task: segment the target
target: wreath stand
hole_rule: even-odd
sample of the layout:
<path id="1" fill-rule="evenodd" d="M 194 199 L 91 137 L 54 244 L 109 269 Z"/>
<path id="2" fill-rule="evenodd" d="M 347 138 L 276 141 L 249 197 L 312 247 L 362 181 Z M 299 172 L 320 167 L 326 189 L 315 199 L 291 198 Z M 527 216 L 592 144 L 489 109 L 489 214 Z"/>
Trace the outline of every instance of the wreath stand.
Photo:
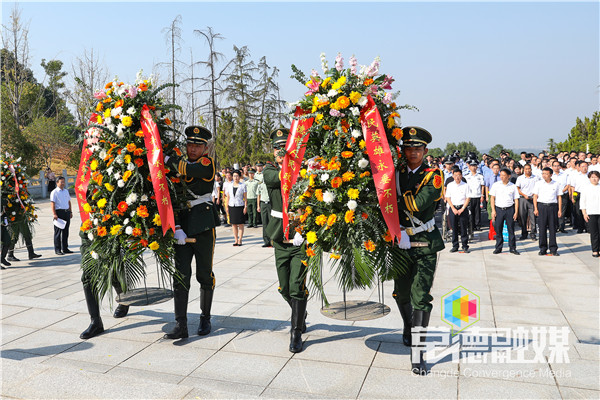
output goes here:
<path id="1" fill-rule="evenodd" d="M 350 321 L 363 321 L 381 318 L 390 313 L 390 307 L 383 303 L 384 295 L 384 286 L 377 275 L 377 283 L 378 301 L 352 300 L 347 300 L 346 295 L 346 290 L 343 288 L 343 301 L 339 302 L 331 303 L 326 307 L 322 298 L 321 314 L 332 319 Z M 320 279 L 323 283 L 323 272 L 322 274 L 323 262 L 321 258 L 321 268 Z"/>
<path id="2" fill-rule="evenodd" d="M 165 277 L 163 271 L 159 268 L 157 263 L 157 275 L 158 287 L 147 287 L 146 279 L 144 276 L 144 287 L 132 289 L 124 293 L 118 294 L 116 300 L 120 305 L 129 306 L 146 306 L 163 303 L 173 298 L 174 296 L 171 281 L 169 278 L 169 288 L 167 288 Z"/>

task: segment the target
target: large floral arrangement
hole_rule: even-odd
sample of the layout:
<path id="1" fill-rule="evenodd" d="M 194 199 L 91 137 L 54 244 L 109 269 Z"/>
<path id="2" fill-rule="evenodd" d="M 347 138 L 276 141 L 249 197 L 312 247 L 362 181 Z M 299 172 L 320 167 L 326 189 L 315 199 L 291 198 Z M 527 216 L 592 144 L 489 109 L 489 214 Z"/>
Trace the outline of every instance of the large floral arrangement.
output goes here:
<path id="1" fill-rule="evenodd" d="M 34 224 L 37 220 L 36 208 L 27 188 L 28 178 L 25 172 L 27 167 L 20 165 L 21 157 L 16 159 L 12 154 L 6 152 L 0 156 L 0 186 L 2 206 L 2 213 L 7 222 L 11 232 L 11 236 L 15 239 L 19 238 L 22 233 L 26 233 L 27 229 L 31 232 Z"/>
<path id="2" fill-rule="evenodd" d="M 117 80 L 107 83 L 104 89 L 96 91 L 94 95 L 97 101 L 92 112 L 92 118 L 88 135 L 97 138 L 97 142 L 88 147 L 92 153 L 81 168 L 89 168 L 91 173 L 84 210 L 90 217 L 81 224 L 82 236 L 92 242 L 82 256 L 82 267 L 100 297 L 109 292 L 112 282 L 118 282 L 124 292 L 146 277 L 143 254 L 147 249 L 153 253 L 161 272 L 161 277 L 175 274 L 173 262 L 173 233 L 171 229 L 163 236 L 162 224 L 152 182 L 155 177 L 151 176 L 143 132 L 140 121 L 142 106 L 147 105 L 159 130 L 164 154 L 181 154 L 174 139 L 175 128 L 165 113 L 178 106 L 165 104 L 158 92 L 171 85 L 165 85 L 155 88 L 153 80 L 143 78 L 140 72 L 134 84 L 126 84 Z M 176 172 L 167 170 L 169 191 L 173 205 L 177 208 L 177 198 L 173 185 L 181 181 Z"/>
<path id="3" fill-rule="evenodd" d="M 387 227 L 380 209 L 368 152 L 360 120 L 361 109 L 367 104 L 369 96 L 373 99 L 384 123 L 386 136 L 394 165 L 389 168 L 398 167 L 404 162 L 398 146 L 402 137 L 399 110 L 411 106 L 399 106 L 395 103 L 391 85 L 394 80 L 391 76 L 379 73 L 380 60 L 376 58 L 369 66 L 358 66 L 355 56 L 350 57 L 350 67 L 345 69 L 342 56 L 338 53 L 334 68 L 329 68 L 324 53 L 321 57 L 323 76 L 313 69 L 309 78 L 293 65 L 294 77 L 309 89 L 297 104 L 306 112 L 301 118 L 314 117 L 314 122 L 310 129 L 304 159 L 308 161 L 292 191 L 293 203 L 291 209 L 301 209 L 300 221 L 308 244 L 306 248 L 312 280 L 323 295 L 321 279 L 322 252 L 328 252 L 341 287 L 348 290 L 370 286 L 378 279 L 385 280 L 398 274 L 400 252 L 390 251 L 394 245 L 394 241 Z"/>

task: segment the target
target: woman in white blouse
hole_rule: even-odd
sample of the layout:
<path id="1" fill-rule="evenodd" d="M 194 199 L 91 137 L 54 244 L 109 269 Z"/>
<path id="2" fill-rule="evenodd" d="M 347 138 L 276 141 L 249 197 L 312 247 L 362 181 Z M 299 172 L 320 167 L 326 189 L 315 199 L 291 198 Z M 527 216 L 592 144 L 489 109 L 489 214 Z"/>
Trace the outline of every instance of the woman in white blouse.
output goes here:
<path id="1" fill-rule="evenodd" d="M 240 181 L 242 174 L 238 169 L 233 172 L 233 182 L 225 187 L 225 194 L 227 200 L 230 222 L 233 228 L 233 231 L 235 242 L 232 246 L 242 246 L 242 240 L 244 229 L 244 216 L 247 212 L 247 192 L 245 182 Z"/>
<path id="2" fill-rule="evenodd" d="M 580 207 L 585 221 L 588 225 L 588 231 L 590 235 L 592 251 L 592 256 L 598 258 L 600 255 L 600 187 L 599 183 L 600 179 L 600 172 L 594 170 L 588 173 L 590 184 L 584 186 L 581 192 Z"/>

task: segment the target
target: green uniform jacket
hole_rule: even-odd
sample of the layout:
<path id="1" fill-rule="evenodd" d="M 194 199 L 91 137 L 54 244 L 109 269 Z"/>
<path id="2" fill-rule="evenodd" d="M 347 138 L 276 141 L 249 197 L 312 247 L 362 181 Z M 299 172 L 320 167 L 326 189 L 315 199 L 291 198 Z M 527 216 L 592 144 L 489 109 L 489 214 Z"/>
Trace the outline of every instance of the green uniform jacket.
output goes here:
<path id="1" fill-rule="evenodd" d="M 423 163 L 409 180 L 408 169 L 404 168 L 399 171 L 399 177 L 400 189 L 403 195 L 398 199 L 399 219 L 401 225 L 405 227 L 412 227 L 411 222 L 406 213 L 407 212 L 425 223 L 434 218 L 437 203 L 443 196 L 443 173 L 437 168 L 430 168 L 427 164 Z M 418 248 L 421 255 L 433 254 L 445 248 L 440 232 L 436 226 L 431 232 L 424 231 L 411 236 L 411 241 L 418 242 L 425 242 L 429 243 L 429 247 Z"/>
<path id="2" fill-rule="evenodd" d="M 256 199 L 257 197 L 257 192 L 258 188 L 261 183 L 261 182 L 255 179 L 250 179 L 245 182 L 246 183 L 247 191 L 247 199 Z"/>
<path id="3" fill-rule="evenodd" d="M 182 178 L 187 183 L 187 192 L 178 194 L 189 201 L 196 200 L 190 191 L 196 196 L 200 196 L 212 193 L 214 186 L 215 167 L 212 158 L 207 156 L 202 156 L 195 162 L 189 162 L 187 159 L 176 157 L 169 158 L 166 163 L 170 169 L 178 171 Z M 175 221 L 178 226 L 179 224 L 187 236 L 193 236 L 215 227 L 216 225 L 214 213 L 214 206 L 210 203 L 201 203 L 191 208 L 185 207 L 175 211 Z"/>
<path id="4" fill-rule="evenodd" d="M 265 167 L 263 171 L 264 182 L 267 188 L 271 205 L 271 211 L 282 212 L 283 208 L 280 174 L 281 170 L 278 165 L 269 163 Z M 272 241 L 279 242 L 284 242 L 283 222 L 282 218 L 271 217 L 265 231 Z"/>

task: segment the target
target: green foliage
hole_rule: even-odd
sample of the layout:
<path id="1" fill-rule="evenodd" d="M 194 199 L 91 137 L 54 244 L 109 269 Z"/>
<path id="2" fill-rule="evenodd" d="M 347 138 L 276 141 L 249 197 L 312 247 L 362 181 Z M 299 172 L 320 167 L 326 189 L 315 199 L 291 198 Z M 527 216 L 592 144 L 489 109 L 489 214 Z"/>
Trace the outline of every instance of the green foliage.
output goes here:
<path id="1" fill-rule="evenodd" d="M 502 151 L 507 152 L 511 158 L 516 160 L 520 159 L 517 154 L 510 149 L 505 148 L 502 144 L 495 144 L 490 150 L 488 154 L 494 158 L 499 158 Z"/>
<path id="2" fill-rule="evenodd" d="M 593 153 L 600 153 L 600 111 L 595 111 L 591 118 L 585 117 L 583 121 L 578 117 L 575 125 L 571 130 L 566 141 L 555 144 L 559 151 L 586 151 L 586 146 L 589 145 L 589 151 Z"/>
<path id="3" fill-rule="evenodd" d="M 462 141 L 457 144 L 451 142 L 446 145 L 444 152 L 445 156 L 451 154 L 458 150 L 460 153 L 461 157 L 465 157 L 468 152 L 474 152 L 478 158 L 482 157 L 476 146 L 471 142 Z"/>
<path id="4" fill-rule="evenodd" d="M 427 155 L 430 155 L 435 158 L 442 157 L 445 155 L 444 151 L 440 148 L 429 148 L 428 151 Z"/>

